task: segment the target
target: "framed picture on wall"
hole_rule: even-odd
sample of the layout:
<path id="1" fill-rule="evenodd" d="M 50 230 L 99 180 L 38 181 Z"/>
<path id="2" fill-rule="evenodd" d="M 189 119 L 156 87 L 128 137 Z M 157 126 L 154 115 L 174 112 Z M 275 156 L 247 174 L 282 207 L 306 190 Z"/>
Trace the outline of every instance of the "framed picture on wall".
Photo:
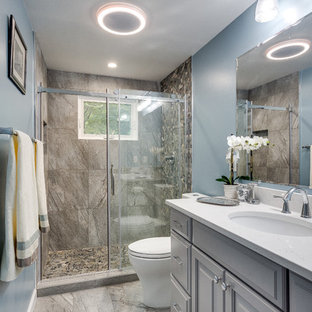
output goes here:
<path id="1" fill-rule="evenodd" d="M 10 16 L 9 35 L 9 77 L 15 84 L 24 95 L 26 92 L 26 76 L 27 54 L 27 47 L 17 26 L 13 15 Z"/>

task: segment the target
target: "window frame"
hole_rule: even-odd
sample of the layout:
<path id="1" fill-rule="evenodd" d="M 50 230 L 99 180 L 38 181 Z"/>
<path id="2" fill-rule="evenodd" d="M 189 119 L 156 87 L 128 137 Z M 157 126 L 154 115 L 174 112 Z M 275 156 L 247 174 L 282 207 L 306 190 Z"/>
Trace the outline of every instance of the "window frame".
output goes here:
<path id="1" fill-rule="evenodd" d="M 94 97 L 78 96 L 78 139 L 87 140 L 106 140 L 106 134 L 88 134 L 84 133 L 84 102 L 90 101 L 95 102 L 102 103 L 106 106 L 106 102 L 105 100 Z M 131 135 L 109 135 L 109 140 L 119 140 L 120 136 L 120 140 L 137 141 L 138 139 L 138 112 L 137 108 L 138 104 L 134 103 L 124 102 L 120 101 L 120 105 L 125 104 L 129 104 L 131 107 L 131 125 L 130 127 L 131 131 Z M 118 100 L 109 99 L 109 104 L 118 104 Z M 119 116 L 120 118 L 120 111 Z"/>

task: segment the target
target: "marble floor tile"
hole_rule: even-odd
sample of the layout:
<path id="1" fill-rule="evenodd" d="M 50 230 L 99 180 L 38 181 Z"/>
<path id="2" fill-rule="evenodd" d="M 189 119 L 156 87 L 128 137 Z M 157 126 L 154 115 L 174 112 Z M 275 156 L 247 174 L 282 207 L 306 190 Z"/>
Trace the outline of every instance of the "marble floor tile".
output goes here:
<path id="1" fill-rule="evenodd" d="M 91 289 L 58 295 L 43 297 L 38 298 L 34 312 L 169 312 L 169 309 L 155 309 L 147 307 L 142 303 L 142 290 L 140 281 L 126 283 L 110 286 Z"/>

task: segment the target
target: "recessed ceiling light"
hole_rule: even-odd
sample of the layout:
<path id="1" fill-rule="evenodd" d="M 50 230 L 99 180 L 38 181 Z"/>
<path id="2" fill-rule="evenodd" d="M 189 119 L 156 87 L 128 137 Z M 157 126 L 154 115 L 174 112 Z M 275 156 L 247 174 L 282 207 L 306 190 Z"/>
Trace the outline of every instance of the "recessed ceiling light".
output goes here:
<path id="1" fill-rule="evenodd" d="M 146 20 L 145 13 L 139 8 L 131 4 L 125 3 L 116 2 L 114 3 L 110 3 L 103 6 L 97 11 L 97 19 L 99 26 L 108 32 L 113 34 L 120 35 L 132 35 L 137 33 L 143 30 L 146 24 Z"/>
<path id="2" fill-rule="evenodd" d="M 307 52 L 311 46 L 311 42 L 307 40 L 303 39 L 293 39 L 295 40 L 290 40 L 281 42 L 269 48 L 266 52 L 266 57 L 273 60 L 285 60 L 297 57 Z"/>
<path id="3" fill-rule="evenodd" d="M 112 62 L 110 62 L 109 64 L 108 62 L 108 67 L 111 68 L 116 68 L 117 66 L 117 64 Z"/>

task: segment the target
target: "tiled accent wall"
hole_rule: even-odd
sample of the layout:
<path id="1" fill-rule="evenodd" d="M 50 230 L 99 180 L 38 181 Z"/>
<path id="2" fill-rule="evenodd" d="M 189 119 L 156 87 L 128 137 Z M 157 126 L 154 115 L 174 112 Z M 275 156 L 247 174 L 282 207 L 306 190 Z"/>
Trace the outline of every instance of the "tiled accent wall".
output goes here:
<path id="1" fill-rule="evenodd" d="M 162 92 L 176 94 L 186 98 L 186 107 L 182 103 L 180 107 L 181 119 L 181 141 L 182 159 L 180 168 L 181 172 L 182 188 L 182 192 L 191 192 L 192 184 L 192 116 L 192 67 L 191 58 L 189 58 L 164 79 L 160 83 Z M 170 136 L 176 126 L 175 121 L 176 120 L 175 115 L 178 111 L 170 110 L 166 110 L 166 117 L 164 114 L 164 120 L 166 120 L 163 129 L 163 136 Z M 167 140 L 168 145 L 163 146 L 169 156 L 176 148 L 175 144 L 171 140 Z M 164 165 L 165 175 L 167 175 L 170 181 L 170 168 L 171 164 L 168 162 Z M 186 114 L 186 121 L 184 117 Z M 172 122 L 169 122 L 171 118 Z"/>
<path id="2" fill-rule="evenodd" d="M 50 234 L 50 250 L 57 250 L 106 245 L 106 152 L 105 140 L 78 140 L 77 129 L 78 115 L 78 100 L 77 96 L 57 94 L 49 94 L 48 101 L 48 124 L 46 128 L 47 133 L 48 159 L 48 204 L 51 229 Z M 119 88 L 124 89 L 132 89 L 158 91 L 158 86 L 156 82 L 134 80 L 67 72 L 48 70 L 48 86 L 53 88 L 69 89 L 96 92 L 106 92 L 107 88 L 111 91 Z M 117 142 L 110 142 L 112 162 L 118 159 L 117 153 L 118 147 Z"/>
<path id="3" fill-rule="evenodd" d="M 256 88 L 249 91 L 248 99 L 257 105 L 262 105 L 282 107 L 287 107 L 292 106 L 293 111 L 292 116 L 292 124 L 289 125 L 289 113 L 286 111 L 275 111 L 252 109 L 252 116 L 253 131 L 258 131 L 267 130 L 269 139 L 271 143 L 271 147 L 263 147 L 259 150 L 254 152 L 254 177 L 263 181 L 269 181 L 275 183 L 289 183 L 289 126 L 292 128 L 292 137 L 293 147 L 291 151 L 292 155 L 292 175 L 293 177 L 292 184 L 299 184 L 299 120 L 298 116 L 299 110 L 299 73 L 294 73 Z"/>

